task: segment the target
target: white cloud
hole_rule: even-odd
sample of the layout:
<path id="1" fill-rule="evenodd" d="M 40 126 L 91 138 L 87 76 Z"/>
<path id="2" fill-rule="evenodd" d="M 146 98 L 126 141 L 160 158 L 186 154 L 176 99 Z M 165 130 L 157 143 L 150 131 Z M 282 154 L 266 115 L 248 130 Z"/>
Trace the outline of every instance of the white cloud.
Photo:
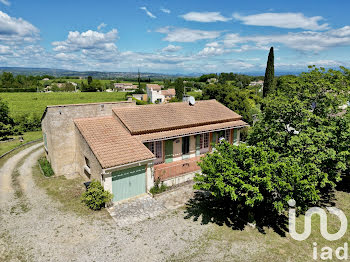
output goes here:
<path id="1" fill-rule="evenodd" d="M 4 45 L 0 45 L 0 54 L 3 55 L 10 54 L 11 52 L 11 50 L 9 46 Z"/>
<path id="2" fill-rule="evenodd" d="M 1 3 L 5 5 L 10 6 L 10 2 L 7 0 L 0 0 L 0 4 Z"/>
<path id="3" fill-rule="evenodd" d="M 153 14 L 145 7 L 140 7 L 140 9 L 145 11 L 148 16 L 152 18 L 158 18 Z"/>
<path id="4" fill-rule="evenodd" d="M 100 30 L 108 25 L 103 22 L 96 28 L 99 30 Z"/>
<path id="5" fill-rule="evenodd" d="M 188 21 L 205 22 L 215 22 L 220 21 L 225 22 L 231 20 L 232 18 L 222 16 L 220 13 L 221 12 L 190 12 L 188 13 L 180 16 L 184 19 Z"/>
<path id="6" fill-rule="evenodd" d="M 212 31 L 198 30 L 186 28 L 185 28 L 164 27 L 156 30 L 157 32 L 161 33 L 166 34 L 166 36 L 163 40 L 171 42 L 194 42 L 199 40 L 208 39 L 214 39 L 219 37 L 221 33 L 220 31 Z"/>
<path id="7" fill-rule="evenodd" d="M 307 17 L 303 15 L 305 14 L 299 13 L 264 13 L 253 15 L 243 16 L 237 13 L 233 15 L 234 18 L 243 22 L 243 24 L 249 25 L 262 26 L 270 26 L 275 27 L 292 29 L 296 28 L 300 28 L 308 30 L 325 30 L 329 28 L 328 23 L 319 24 L 319 22 L 325 19 L 321 16 Z"/>
<path id="8" fill-rule="evenodd" d="M 177 46 L 169 44 L 168 46 L 163 48 L 162 51 L 163 52 L 176 52 L 182 49 L 182 48 L 181 46 Z"/>
<path id="9" fill-rule="evenodd" d="M 161 8 L 160 10 L 165 13 L 169 14 L 172 12 L 170 10 L 165 8 Z"/>
<path id="10" fill-rule="evenodd" d="M 90 30 L 81 33 L 77 31 L 70 31 L 66 40 L 64 41 L 57 41 L 52 43 L 53 46 L 55 46 L 53 50 L 59 52 L 73 52 L 81 50 L 100 50 L 102 49 L 108 51 L 116 51 L 117 49 L 115 42 L 117 39 L 117 29 L 113 29 L 106 33 L 99 32 Z"/>
<path id="11" fill-rule="evenodd" d="M 334 47 L 350 45 L 350 26 L 346 26 L 338 29 L 334 29 L 322 32 L 307 31 L 275 35 L 262 35 L 244 36 L 234 33 L 226 34 L 224 38 L 220 43 L 219 47 L 232 48 L 239 48 L 235 50 L 245 51 L 255 49 L 267 50 L 270 45 L 278 44 L 282 44 L 287 47 L 293 49 L 300 51 L 304 51 L 319 52 Z M 249 43 L 254 44 L 254 46 L 248 45 Z"/>
<path id="12" fill-rule="evenodd" d="M 11 17 L 5 13 L 1 11 L 0 12 L 0 41 L 25 41 L 25 42 L 38 40 L 39 36 L 39 31 L 35 26 L 21 18 L 17 18 Z"/>

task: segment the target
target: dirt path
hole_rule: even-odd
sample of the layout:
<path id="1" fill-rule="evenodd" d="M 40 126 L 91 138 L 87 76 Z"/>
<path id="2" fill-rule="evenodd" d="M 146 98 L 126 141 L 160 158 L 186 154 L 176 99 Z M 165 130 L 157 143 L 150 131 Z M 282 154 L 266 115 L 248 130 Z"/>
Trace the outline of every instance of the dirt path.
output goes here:
<path id="1" fill-rule="evenodd" d="M 21 151 L 17 154 L 10 158 L 3 166 L 0 170 L 0 204 L 8 201 L 10 196 L 14 192 L 13 188 L 11 184 L 11 175 L 13 172 L 19 161 L 25 156 L 32 151 L 42 146 L 43 144 L 44 143 L 40 143 L 29 147 Z"/>
<path id="2" fill-rule="evenodd" d="M 0 261 L 145 261 L 163 261 L 177 254 L 183 250 L 189 249 L 192 244 L 208 230 L 208 226 L 202 226 L 189 220 L 184 220 L 182 211 L 170 211 L 165 214 L 128 227 L 120 228 L 112 221 L 102 221 L 79 217 L 74 213 L 61 211 L 59 202 L 49 197 L 44 190 L 38 188 L 32 178 L 33 167 L 42 153 L 42 148 L 37 149 L 43 144 L 39 144 L 26 149 L 9 159 L 0 171 L 1 181 L 7 181 L 1 183 L 2 195 L 0 210 Z M 17 164 L 24 158 L 23 164 L 19 168 Z"/>

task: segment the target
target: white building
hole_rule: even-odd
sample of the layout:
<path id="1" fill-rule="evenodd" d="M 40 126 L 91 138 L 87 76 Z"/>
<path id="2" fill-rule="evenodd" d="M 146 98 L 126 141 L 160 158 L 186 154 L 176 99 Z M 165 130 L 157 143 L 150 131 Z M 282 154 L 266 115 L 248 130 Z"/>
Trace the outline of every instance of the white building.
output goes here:
<path id="1" fill-rule="evenodd" d="M 165 97 L 162 93 L 161 90 L 163 86 L 161 86 L 157 84 L 146 84 L 146 89 L 147 95 L 151 102 L 154 103 L 164 103 L 165 99 Z"/>

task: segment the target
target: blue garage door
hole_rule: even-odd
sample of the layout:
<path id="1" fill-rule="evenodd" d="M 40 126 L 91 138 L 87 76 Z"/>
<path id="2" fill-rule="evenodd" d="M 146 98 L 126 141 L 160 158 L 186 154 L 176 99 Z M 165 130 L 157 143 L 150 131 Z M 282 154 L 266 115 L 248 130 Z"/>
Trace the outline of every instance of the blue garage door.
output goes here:
<path id="1" fill-rule="evenodd" d="M 112 173 L 112 191 L 114 196 L 113 201 L 118 201 L 132 197 L 142 194 L 146 192 L 146 165 L 120 170 L 116 171 Z"/>

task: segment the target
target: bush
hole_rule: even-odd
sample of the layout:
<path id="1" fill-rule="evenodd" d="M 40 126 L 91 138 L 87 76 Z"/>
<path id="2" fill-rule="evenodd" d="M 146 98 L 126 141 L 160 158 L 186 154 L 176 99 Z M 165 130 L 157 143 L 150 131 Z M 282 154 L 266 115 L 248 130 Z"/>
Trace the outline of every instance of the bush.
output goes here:
<path id="1" fill-rule="evenodd" d="M 155 181 L 155 185 L 150 189 L 150 193 L 153 195 L 155 195 L 163 192 L 167 190 L 167 186 L 162 182 L 161 182 L 159 178 Z"/>
<path id="2" fill-rule="evenodd" d="M 86 192 L 83 193 L 81 198 L 82 202 L 86 204 L 90 209 L 95 210 L 99 210 L 105 206 L 105 204 L 111 201 L 114 195 L 107 191 L 106 192 L 99 181 L 93 180 L 90 184 Z"/>
<path id="3" fill-rule="evenodd" d="M 46 177 L 50 177 L 54 175 L 54 173 L 52 169 L 51 165 L 47 160 L 45 157 L 43 157 L 38 160 L 38 161 L 40 165 L 41 169 Z"/>

